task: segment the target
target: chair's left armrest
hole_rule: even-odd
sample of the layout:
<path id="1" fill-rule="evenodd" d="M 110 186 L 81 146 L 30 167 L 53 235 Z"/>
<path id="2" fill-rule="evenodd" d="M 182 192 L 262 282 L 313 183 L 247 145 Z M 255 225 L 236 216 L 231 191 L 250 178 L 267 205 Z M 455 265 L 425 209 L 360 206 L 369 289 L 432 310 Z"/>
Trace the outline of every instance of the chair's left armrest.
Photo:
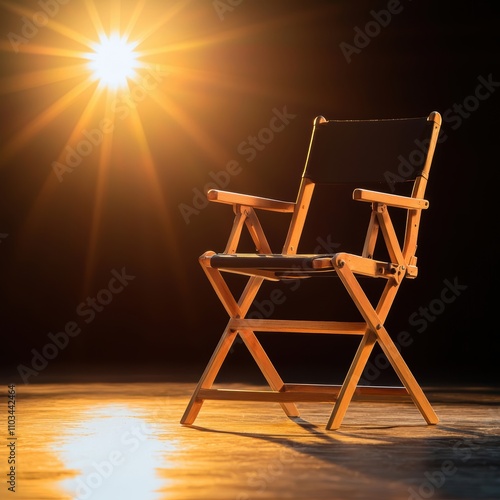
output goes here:
<path id="1" fill-rule="evenodd" d="M 353 193 L 353 199 L 359 201 L 382 203 L 391 206 L 408 209 L 425 209 L 429 208 L 429 201 L 424 199 L 391 194 L 375 191 L 363 189 L 355 189 Z"/>
<path id="2" fill-rule="evenodd" d="M 239 205 L 276 212 L 294 212 L 295 203 L 250 195 L 231 192 L 212 189 L 207 192 L 207 199 L 210 201 L 228 204 Z"/>

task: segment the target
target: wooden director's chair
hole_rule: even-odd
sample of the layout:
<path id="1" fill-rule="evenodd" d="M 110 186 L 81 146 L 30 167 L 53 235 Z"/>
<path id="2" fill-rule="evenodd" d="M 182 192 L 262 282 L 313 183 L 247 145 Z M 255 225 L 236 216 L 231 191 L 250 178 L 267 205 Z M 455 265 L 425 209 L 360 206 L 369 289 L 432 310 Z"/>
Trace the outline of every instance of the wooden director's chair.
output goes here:
<path id="1" fill-rule="evenodd" d="M 352 397 L 377 398 L 389 395 L 390 399 L 402 397 L 413 401 L 428 424 L 436 424 L 439 420 L 427 398 L 408 367 L 384 325 L 392 304 L 403 280 L 417 277 L 416 249 L 421 213 L 430 206 L 424 195 L 441 124 L 441 116 L 436 111 L 423 118 L 336 121 L 319 116 L 314 120 L 312 136 L 296 202 L 288 202 L 212 189 L 207 195 L 210 201 L 232 205 L 235 216 L 226 249 L 221 253 L 206 251 L 200 258 L 201 265 L 229 316 L 227 325 L 181 419 L 181 424 L 193 424 L 205 400 L 236 400 L 278 402 L 289 417 L 299 416 L 295 402 L 336 401 L 326 429 L 339 429 Z M 256 336 L 256 332 L 358 335 L 361 340 L 342 386 L 307 384 L 285 384 Z M 264 280 L 315 279 L 326 274 L 338 276 L 364 321 L 353 322 L 313 320 L 250 319 L 246 316 Z M 304 254 L 296 253 L 316 185 L 340 184 L 355 185 L 352 195 L 354 200 L 368 203 L 371 208 L 364 245 L 360 253 Z M 242 339 L 270 386 L 270 390 L 263 391 L 218 389 L 212 388 L 216 377 L 238 334 Z M 359 380 L 376 343 L 380 346 L 402 383 L 402 387 L 388 387 L 358 386 Z M 281 254 L 272 253 L 257 214 L 258 210 L 290 213 L 291 221 Z M 374 306 L 360 282 L 367 278 L 387 280 Z M 224 273 L 235 273 L 249 278 L 239 298 L 234 297 Z M 256 253 L 238 253 L 238 246 L 245 224 L 256 247 Z M 398 236 L 392 210 L 406 210 L 401 229 L 404 234 Z M 394 194 L 394 184 L 397 180 L 411 185 L 406 194 Z M 365 189 L 365 185 L 377 185 L 380 189 Z M 384 259 L 376 258 L 376 252 L 384 254 Z"/>

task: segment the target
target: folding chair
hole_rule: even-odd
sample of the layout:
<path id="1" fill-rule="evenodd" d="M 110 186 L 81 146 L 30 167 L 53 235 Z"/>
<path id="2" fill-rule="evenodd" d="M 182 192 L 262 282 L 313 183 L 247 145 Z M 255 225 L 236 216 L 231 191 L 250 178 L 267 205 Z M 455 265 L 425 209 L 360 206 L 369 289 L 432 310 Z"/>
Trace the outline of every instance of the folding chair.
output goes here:
<path id="1" fill-rule="evenodd" d="M 296 201 L 290 202 L 218 190 L 210 190 L 207 195 L 210 201 L 231 205 L 235 214 L 234 221 L 225 250 L 219 254 L 209 250 L 199 257 L 200 263 L 229 317 L 227 325 L 181 419 L 181 425 L 193 424 L 205 400 L 234 400 L 278 402 L 288 417 L 299 417 L 296 402 L 335 402 L 326 429 L 339 429 L 352 398 L 383 398 L 412 400 L 428 424 L 435 424 L 440 421 L 386 329 L 385 322 L 400 286 L 405 278 L 414 279 L 417 275 L 416 247 L 422 211 L 430 206 L 424 195 L 441 124 L 441 115 L 433 111 L 428 117 L 416 118 L 372 120 L 327 120 L 320 115 L 315 119 L 307 157 Z M 357 335 L 361 340 L 342 385 L 298 384 L 285 384 L 257 337 L 258 332 Z M 265 280 L 315 279 L 326 275 L 338 277 L 361 315 L 362 321 L 336 321 L 263 318 L 246 318 L 248 312 Z M 352 194 L 354 200 L 368 203 L 369 218 L 362 231 L 367 233 L 360 253 L 341 252 L 328 254 L 297 253 L 315 187 L 321 185 L 344 184 L 351 188 L 356 186 Z M 213 388 L 216 377 L 238 334 L 242 339 L 270 386 L 269 390 L 242 390 Z M 380 346 L 402 383 L 402 387 L 382 386 L 360 386 L 359 381 L 376 343 Z M 291 221 L 281 254 L 273 254 L 256 212 L 260 210 L 291 214 Z M 369 298 L 361 282 L 367 278 L 386 279 L 379 299 Z M 227 272 L 245 276 L 248 280 L 239 298 L 230 289 Z M 256 253 L 237 253 L 244 225 L 248 230 L 256 248 Z M 400 235 L 391 215 L 395 210 L 405 210 Z M 394 194 L 394 185 L 398 182 L 410 183 L 409 194 Z M 384 258 L 375 258 L 375 253 L 383 253 Z M 362 186 L 377 186 L 376 191 Z"/>

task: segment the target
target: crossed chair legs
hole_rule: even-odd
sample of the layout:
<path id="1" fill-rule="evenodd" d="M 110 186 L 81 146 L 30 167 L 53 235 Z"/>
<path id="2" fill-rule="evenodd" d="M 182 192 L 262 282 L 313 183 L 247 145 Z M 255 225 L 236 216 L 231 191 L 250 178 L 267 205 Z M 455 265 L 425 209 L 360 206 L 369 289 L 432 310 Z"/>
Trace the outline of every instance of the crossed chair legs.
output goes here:
<path id="1" fill-rule="evenodd" d="M 364 368 L 377 341 L 382 349 L 406 390 L 428 424 L 437 424 L 439 419 L 421 388 L 383 325 L 400 285 L 388 281 L 385 287 L 376 309 L 374 309 L 353 273 L 348 266 L 342 264 L 342 260 L 337 256 L 336 268 L 337 273 L 362 316 L 367 323 L 367 330 L 362 339 L 340 391 L 326 428 L 331 429 L 338 429 L 342 422 Z"/>
<path id="2" fill-rule="evenodd" d="M 424 393 L 383 325 L 399 287 L 399 283 L 389 279 L 375 309 L 371 304 L 354 274 L 341 258 L 341 254 L 336 254 L 332 262 L 341 280 L 365 321 L 360 323 L 314 322 L 294 321 L 262 320 L 262 331 L 298 331 L 302 328 L 312 333 L 359 334 L 362 338 L 342 386 L 331 386 L 332 392 L 325 392 L 325 385 L 318 392 L 313 385 L 302 385 L 286 386 L 254 333 L 259 320 L 244 320 L 246 315 L 264 280 L 260 277 L 250 277 L 237 303 L 219 269 L 210 268 L 208 259 L 201 259 L 203 268 L 230 317 L 229 321 L 216 348 L 197 385 L 181 420 L 181 424 L 190 425 L 194 423 L 204 401 L 209 399 L 273 401 L 279 403 L 288 417 L 298 417 L 299 413 L 295 401 L 336 401 L 325 429 L 334 430 L 340 427 L 350 403 L 356 393 L 379 396 L 386 390 L 392 395 L 410 396 L 428 424 L 436 424 L 439 420 Z M 270 387 L 271 391 L 219 391 L 212 389 L 216 377 L 238 333 L 255 360 Z M 357 385 L 371 353 L 377 341 L 404 386 L 400 388 L 362 388 Z"/>

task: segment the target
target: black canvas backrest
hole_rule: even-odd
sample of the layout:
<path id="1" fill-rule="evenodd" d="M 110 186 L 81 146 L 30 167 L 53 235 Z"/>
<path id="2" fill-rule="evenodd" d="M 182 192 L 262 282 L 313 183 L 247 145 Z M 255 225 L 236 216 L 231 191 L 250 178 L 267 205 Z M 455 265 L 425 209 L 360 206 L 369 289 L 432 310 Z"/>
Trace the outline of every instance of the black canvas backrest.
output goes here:
<path id="1" fill-rule="evenodd" d="M 324 121 L 323 117 L 318 117 L 315 122 L 304 173 L 305 177 L 319 184 L 362 182 L 378 182 L 390 184 L 415 179 L 424 165 L 433 125 L 432 121 L 428 121 L 427 117 L 402 119 Z"/>

